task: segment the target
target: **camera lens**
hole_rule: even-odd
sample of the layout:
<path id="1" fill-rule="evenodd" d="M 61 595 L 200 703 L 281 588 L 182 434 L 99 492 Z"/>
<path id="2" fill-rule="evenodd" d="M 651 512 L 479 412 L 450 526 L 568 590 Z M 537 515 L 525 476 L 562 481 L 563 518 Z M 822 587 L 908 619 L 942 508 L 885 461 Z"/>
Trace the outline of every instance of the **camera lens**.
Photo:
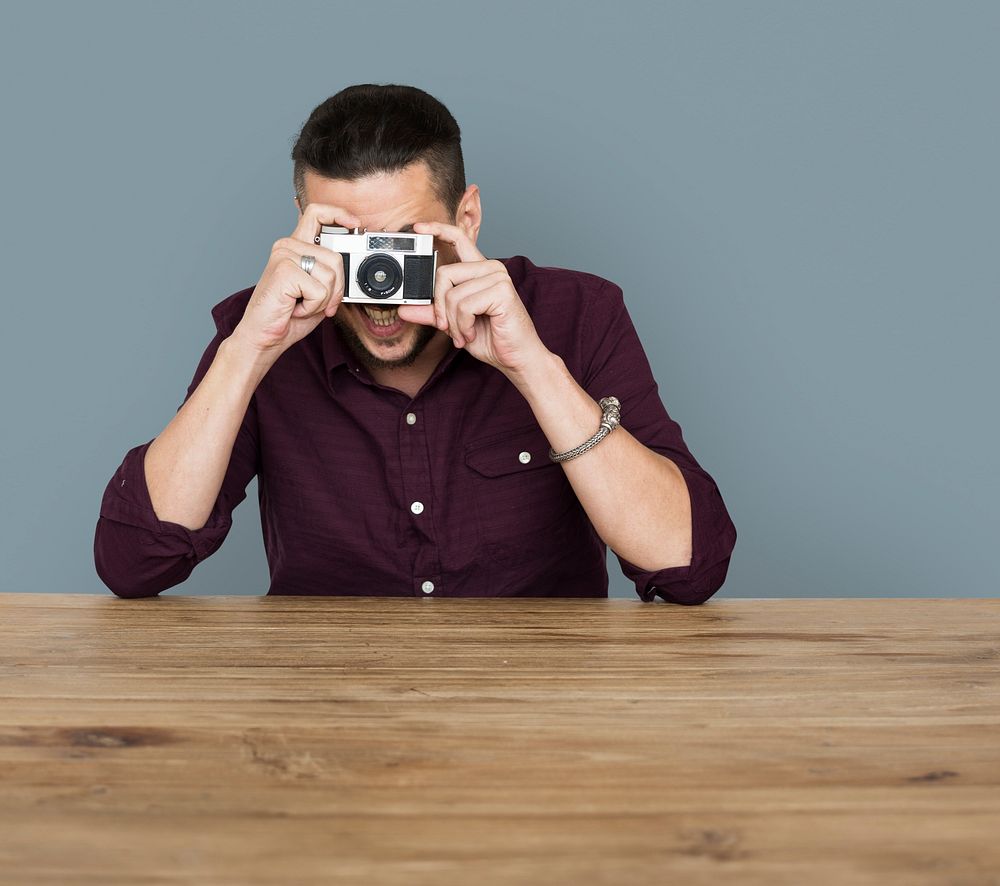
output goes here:
<path id="1" fill-rule="evenodd" d="M 399 290 L 403 282 L 403 272 L 398 262 L 390 256 L 383 254 L 372 254 L 362 261 L 357 272 L 357 280 L 360 288 L 369 296 L 375 298 L 388 298 Z"/>

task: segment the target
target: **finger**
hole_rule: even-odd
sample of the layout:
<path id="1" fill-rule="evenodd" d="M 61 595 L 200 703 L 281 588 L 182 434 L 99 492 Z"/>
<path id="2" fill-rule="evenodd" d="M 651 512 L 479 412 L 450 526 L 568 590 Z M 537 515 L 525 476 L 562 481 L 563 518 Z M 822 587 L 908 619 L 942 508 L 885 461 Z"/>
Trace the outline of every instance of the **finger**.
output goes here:
<path id="1" fill-rule="evenodd" d="M 331 267 L 343 269 L 343 256 L 339 252 L 314 243 L 307 244 L 292 237 L 285 237 L 274 242 L 273 250 L 281 248 L 286 249 L 298 256 L 309 255 Z"/>
<path id="2" fill-rule="evenodd" d="M 501 271 L 506 273 L 506 267 L 498 260 L 484 259 L 458 262 L 439 266 L 435 275 L 436 283 L 439 278 L 451 285 L 456 285 L 472 278 L 495 273 Z"/>
<path id="3" fill-rule="evenodd" d="M 431 303 L 426 305 L 400 305 L 398 309 L 399 318 L 407 322 L 412 322 L 427 325 L 437 326 L 434 306 Z"/>
<path id="4" fill-rule="evenodd" d="M 449 334 L 455 339 L 457 347 L 461 347 L 467 340 L 471 340 L 476 315 L 469 312 L 483 302 L 469 300 L 478 293 L 493 289 L 502 281 L 498 273 L 485 277 L 477 277 L 449 290 L 445 309 Z M 496 293 L 491 296 L 490 301 L 496 301 Z"/>
<path id="5" fill-rule="evenodd" d="M 431 312 L 421 311 L 421 316 L 429 317 L 429 323 L 433 325 L 440 330 L 444 330 L 448 327 L 444 311 L 444 293 L 451 285 L 444 273 L 444 266 L 439 266 L 436 271 L 434 289 L 431 303 L 426 306 Z"/>
<path id="6" fill-rule="evenodd" d="M 291 312 L 292 317 L 304 317 L 312 315 L 324 309 L 330 292 L 323 283 L 306 273 L 300 268 L 289 266 L 288 272 L 291 276 L 292 285 L 286 293 L 287 297 L 296 303 Z"/>
<path id="7" fill-rule="evenodd" d="M 318 280 L 329 289 L 333 288 L 339 278 L 343 278 L 343 271 L 316 260 L 309 275 Z M 279 249 L 274 252 L 276 257 L 292 263 L 296 267 L 302 270 L 301 257 L 290 250 Z"/>
<path id="8" fill-rule="evenodd" d="M 460 261 L 477 261 L 486 259 L 463 229 L 456 226 L 439 222 L 418 222 L 413 225 L 413 230 L 417 233 L 431 233 L 440 240 L 453 244 Z"/>
<path id="9" fill-rule="evenodd" d="M 447 329 L 448 325 L 444 306 L 446 301 L 447 293 L 454 287 L 475 277 L 482 276 L 502 270 L 506 274 L 506 267 L 499 261 L 484 260 L 454 263 L 438 267 L 436 272 L 433 302 L 435 306 L 436 324 L 439 329 Z"/>
<path id="10" fill-rule="evenodd" d="M 291 236 L 295 239 L 310 245 L 315 245 L 315 238 L 319 234 L 321 225 L 335 225 L 347 227 L 360 227 L 360 219 L 340 207 L 318 203 L 310 203 L 303 212 Z"/>
<path id="11" fill-rule="evenodd" d="M 315 314 L 321 311 L 331 317 L 336 312 L 343 299 L 344 293 L 344 280 L 342 272 L 335 269 L 331 269 L 317 263 L 312 272 L 312 277 L 317 278 L 317 269 L 323 274 L 318 278 L 325 288 L 325 294 L 322 304 L 316 307 Z"/>
<path id="12" fill-rule="evenodd" d="M 435 326 L 440 330 L 447 331 L 447 320 L 445 312 L 445 295 L 450 285 L 440 286 L 442 269 L 439 268 L 436 275 L 433 299 L 432 304 L 435 320 Z"/>
<path id="13" fill-rule="evenodd" d="M 332 316 L 329 307 L 332 300 L 338 305 L 342 301 L 344 290 L 344 276 L 341 268 L 333 268 L 316 261 L 310 274 L 306 274 L 321 284 L 325 292 L 323 303 L 312 312 L 317 313 L 321 310 Z M 274 254 L 282 260 L 283 269 L 286 261 L 303 273 L 299 260 L 290 250 L 280 249 Z M 296 297 L 300 305 L 303 303 L 303 297 L 299 293 Z M 334 306 L 333 313 L 337 312 Z M 295 315 L 300 316 L 301 312 Z"/>
<path id="14" fill-rule="evenodd" d="M 476 338 L 476 320 L 481 317 L 494 317 L 502 315 L 505 310 L 502 293 L 498 292 L 495 286 L 483 289 L 464 298 L 459 304 L 456 313 L 456 324 L 465 344 L 471 343 Z"/>

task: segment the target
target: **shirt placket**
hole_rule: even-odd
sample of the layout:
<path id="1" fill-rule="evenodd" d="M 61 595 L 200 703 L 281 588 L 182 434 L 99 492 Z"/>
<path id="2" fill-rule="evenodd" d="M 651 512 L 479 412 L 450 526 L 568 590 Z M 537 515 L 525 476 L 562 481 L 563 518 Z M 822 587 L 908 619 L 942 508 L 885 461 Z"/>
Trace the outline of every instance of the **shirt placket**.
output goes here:
<path id="1" fill-rule="evenodd" d="M 412 585 L 414 596 L 441 595 L 441 567 L 435 528 L 439 523 L 433 507 L 434 498 L 431 459 L 424 418 L 426 410 L 416 401 L 412 401 L 401 414 L 399 422 L 399 446 L 404 505 L 408 510 L 406 517 L 411 528 L 410 537 L 416 539 L 416 549 L 413 561 Z"/>

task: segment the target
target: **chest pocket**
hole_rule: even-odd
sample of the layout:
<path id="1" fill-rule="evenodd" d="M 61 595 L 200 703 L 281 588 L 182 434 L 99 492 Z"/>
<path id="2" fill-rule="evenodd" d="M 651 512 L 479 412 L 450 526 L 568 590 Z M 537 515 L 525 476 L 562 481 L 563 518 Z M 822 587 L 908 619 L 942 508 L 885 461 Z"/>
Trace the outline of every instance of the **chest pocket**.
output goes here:
<path id="1" fill-rule="evenodd" d="M 547 549 L 558 534 L 562 520 L 576 503 L 576 497 L 562 467 L 548 457 L 549 443 L 539 426 L 533 424 L 468 442 L 465 447 L 465 464 L 469 467 L 481 543 L 495 555 L 515 557 L 521 552 Z"/>

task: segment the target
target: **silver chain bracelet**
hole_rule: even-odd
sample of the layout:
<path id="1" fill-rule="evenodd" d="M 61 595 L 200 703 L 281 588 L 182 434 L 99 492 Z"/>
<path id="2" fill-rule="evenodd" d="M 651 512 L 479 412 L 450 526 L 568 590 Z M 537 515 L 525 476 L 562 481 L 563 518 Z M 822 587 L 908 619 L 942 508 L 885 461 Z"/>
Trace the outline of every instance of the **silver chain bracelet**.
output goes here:
<path id="1" fill-rule="evenodd" d="M 577 457 L 595 446 L 620 424 L 621 413 L 619 400 L 613 396 L 603 397 L 599 402 L 603 413 L 599 429 L 591 438 L 573 449 L 557 454 L 550 447 L 549 456 L 552 461 L 561 462 Z"/>

